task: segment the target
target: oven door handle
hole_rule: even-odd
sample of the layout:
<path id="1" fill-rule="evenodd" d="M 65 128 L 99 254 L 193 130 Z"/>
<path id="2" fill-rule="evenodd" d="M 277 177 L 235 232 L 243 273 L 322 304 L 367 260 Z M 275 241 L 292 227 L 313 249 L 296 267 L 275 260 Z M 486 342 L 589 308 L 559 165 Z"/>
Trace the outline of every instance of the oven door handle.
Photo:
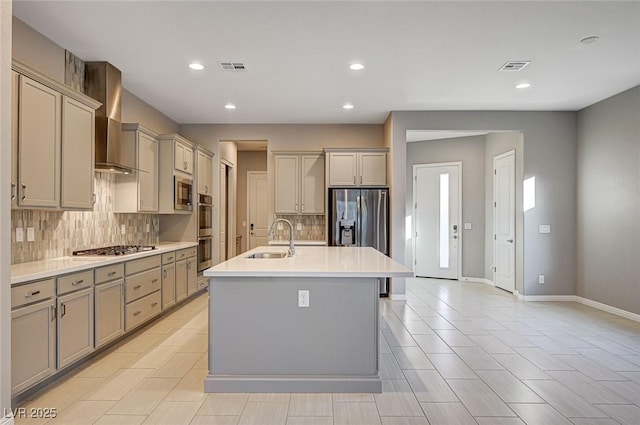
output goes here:
<path id="1" fill-rule="evenodd" d="M 204 237 L 199 237 L 198 240 L 200 241 L 207 240 L 211 240 L 214 238 L 210 236 L 206 236 Z"/>
<path id="2" fill-rule="evenodd" d="M 207 203 L 198 203 L 198 206 L 213 207 L 213 204 Z"/>

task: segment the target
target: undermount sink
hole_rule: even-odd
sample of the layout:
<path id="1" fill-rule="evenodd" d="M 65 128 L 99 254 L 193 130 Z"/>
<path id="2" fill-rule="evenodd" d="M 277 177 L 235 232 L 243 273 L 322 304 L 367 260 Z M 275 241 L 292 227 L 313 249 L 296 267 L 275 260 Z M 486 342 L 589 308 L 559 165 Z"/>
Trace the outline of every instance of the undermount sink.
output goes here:
<path id="1" fill-rule="evenodd" d="M 287 257 L 287 253 L 279 252 L 257 252 L 245 258 L 254 259 L 279 259 Z"/>

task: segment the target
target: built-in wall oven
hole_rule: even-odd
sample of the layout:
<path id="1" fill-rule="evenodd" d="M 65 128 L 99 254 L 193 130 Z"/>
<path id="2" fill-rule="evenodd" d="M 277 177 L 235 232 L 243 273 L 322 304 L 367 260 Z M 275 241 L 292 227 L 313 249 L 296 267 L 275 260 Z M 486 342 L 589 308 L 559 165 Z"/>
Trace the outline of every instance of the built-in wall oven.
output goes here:
<path id="1" fill-rule="evenodd" d="M 186 210 L 190 211 L 193 209 L 192 202 L 193 180 L 185 178 L 174 176 L 174 210 Z"/>
<path id="2" fill-rule="evenodd" d="M 198 272 L 213 266 L 213 211 L 212 196 L 200 194 L 198 201 L 198 237 L 199 241 L 198 250 Z"/>

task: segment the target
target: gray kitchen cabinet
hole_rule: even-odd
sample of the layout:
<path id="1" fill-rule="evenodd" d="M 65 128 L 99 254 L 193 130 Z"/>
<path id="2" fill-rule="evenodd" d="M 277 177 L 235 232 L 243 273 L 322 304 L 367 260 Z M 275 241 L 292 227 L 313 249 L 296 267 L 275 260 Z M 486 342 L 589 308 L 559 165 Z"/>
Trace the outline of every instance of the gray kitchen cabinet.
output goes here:
<path id="1" fill-rule="evenodd" d="M 124 280 L 121 274 L 118 279 L 98 284 L 96 278 L 95 295 L 95 347 L 98 348 L 115 339 L 124 334 Z M 121 269 L 123 265 L 119 265 Z"/>
<path id="2" fill-rule="evenodd" d="M 187 260 L 183 259 L 175 262 L 175 297 L 177 303 L 185 299 L 188 295 L 187 288 L 188 281 Z"/>
<path id="3" fill-rule="evenodd" d="M 176 301 L 178 302 L 198 291 L 197 274 L 197 247 L 187 248 L 176 251 Z"/>
<path id="4" fill-rule="evenodd" d="M 161 271 L 162 258 L 161 254 L 149 257 L 125 262 L 125 331 L 128 331 L 154 317 L 161 312 L 162 269 Z"/>
<path id="5" fill-rule="evenodd" d="M 328 186 L 341 187 L 387 186 L 387 149 L 371 149 L 363 151 L 349 151 L 336 148 L 329 148 L 324 150 L 328 153 Z"/>
<path id="6" fill-rule="evenodd" d="M 56 370 L 56 324 L 54 279 L 49 279 L 12 288 L 11 355 L 11 388 L 14 395 L 34 385 L 52 375 Z"/>
<path id="7" fill-rule="evenodd" d="M 174 161 L 174 169 L 183 173 L 191 175 L 193 174 L 193 145 L 189 142 L 177 135 L 174 135 L 174 153 L 173 157 Z"/>
<path id="8" fill-rule="evenodd" d="M 61 207 L 72 209 L 92 209 L 94 202 L 94 166 L 95 110 L 71 98 L 63 97 L 62 110 L 61 176 Z"/>
<path id="9" fill-rule="evenodd" d="M 276 182 L 275 199 L 275 214 L 324 214 L 324 209 L 325 169 L 324 156 L 318 153 L 292 154 L 275 153 L 275 178 Z"/>
<path id="10" fill-rule="evenodd" d="M 212 196 L 213 192 L 212 187 L 213 165 L 213 155 L 199 147 L 197 150 L 197 193 L 200 194 Z"/>
<path id="11" fill-rule="evenodd" d="M 163 310 L 176 304 L 176 267 L 175 263 L 171 262 L 162 266 L 162 308 Z"/>
<path id="12" fill-rule="evenodd" d="M 176 208 L 176 196 L 189 196 L 189 206 L 194 204 L 193 178 L 194 162 L 193 144 L 189 141 L 178 134 L 173 133 L 158 136 L 159 154 L 159 188 L 158 192 L 159 200 L 159 208 L 158 212 L 162 214 L 192 214 L 193 209 L 188 209 Z M 182 189 L 178 190 L 178 181 L 181 182 L 180 188 L 191 187 L 190 192 L 186 192 Z"/>
<path id="13" fill-rule="evenodd" d="M 11 158 L 12 156 L 11 165 L 11 207 L 13 208 L 17 207 L 18 187 L 17 159 L 18 157 L 18 139 L 19 95 L 19 74 L 12 70 L 12 95 L 11 99 L 12 105 L 11 112 L 12 110 L 11 133 Z"/>
<path id="14" fill-rule="evenodd" d="M 62 95 L 53 89 L 24 76 L 20 76 L 18 110 L 18 205 L 24 207 L 50 207 L 54 208 L 59 206 L 60 180 L 61 110 L 61 103 Z"/>
<path id="15" fill-rule="evenodd" d="M 58 297 L 57 302 L 58 319 L 57 324 L 58 348 L 57 352 L 58 368 L 60 369 L 72 363 L 93 351 L 94 347 L 94 292 L 93 287 L 90 287 Z"/>
<path id="16" fill-rule="evenodd" d="M 191 257 L 187 259 L 187 295 L 189 296 L 198 291 L 197 276 L 197 262 L 196 257 Z"/>
<path id="17" fill-rule="evenodd" d="M 158 212 L 159 187 L 158 166 L 158 159 L 159 155 L 157 134 L 150 130 L 138 124 L 122 124 L 123 145 L 130 151 L 127 155 L 135 155 L 137 171 L 132 174 L 116 174 L 116 191 L 114 207 L 114 212 L 123 213 L 150 212 Z"/>

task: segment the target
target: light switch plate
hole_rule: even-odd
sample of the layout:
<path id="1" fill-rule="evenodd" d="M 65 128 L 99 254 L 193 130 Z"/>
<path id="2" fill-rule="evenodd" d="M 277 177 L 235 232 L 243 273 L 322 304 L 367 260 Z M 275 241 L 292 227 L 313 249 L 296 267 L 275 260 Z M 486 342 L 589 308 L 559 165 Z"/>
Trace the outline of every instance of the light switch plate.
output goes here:
<path id="1" fill-rule="evenodd" d="M 296 226 L 296 230 L 298 231 L 302 231 L 302 223 L 297 223 Z"/>
<path id="2" fill-rule="evenodd" d="M 545 282 L 545 276 L 543 275 L 539 275 L 538 283 L 540 284 L 544 284 Z"/>
<path id="3" fill-rule="evenodd" d="M 551 232 L 551 225 L 549 224 L 545 224 L 547 225 L 539 225 L 539 233 L 544 234 L 550 234 Z"/>
<path id="4" fill-rule="evenodd" d="M 471 230 L 472 228 L 472 223 L 468 222 L 467 222 L 465 223 L 464 224 L 464 230 Z"/>
<path id="5" fill-rule="evenodd" d="M 126 225 L 122 224 L 121 227 L 121 233 L 123 236 L 126 232 Z"/>
<path id="6" fill-rule="evenodd" d="M 16 230 L 16 242 L 23 242 L 24 240 L 24 229 L 21 227 L 17 227 Z"/>
<path id="7" fill-rule="evenodd" d="M 298 293 L 298 307 L 309 307 L 309 290 L 299 290 Z"/>
<path id="8" fill-rule="evenodd" d="M 33 242 L 35 239 L 35 235 L 34 228 L 32 227 L 28 227 L 27 230 L 27 241 L 29 242 Z"/>

